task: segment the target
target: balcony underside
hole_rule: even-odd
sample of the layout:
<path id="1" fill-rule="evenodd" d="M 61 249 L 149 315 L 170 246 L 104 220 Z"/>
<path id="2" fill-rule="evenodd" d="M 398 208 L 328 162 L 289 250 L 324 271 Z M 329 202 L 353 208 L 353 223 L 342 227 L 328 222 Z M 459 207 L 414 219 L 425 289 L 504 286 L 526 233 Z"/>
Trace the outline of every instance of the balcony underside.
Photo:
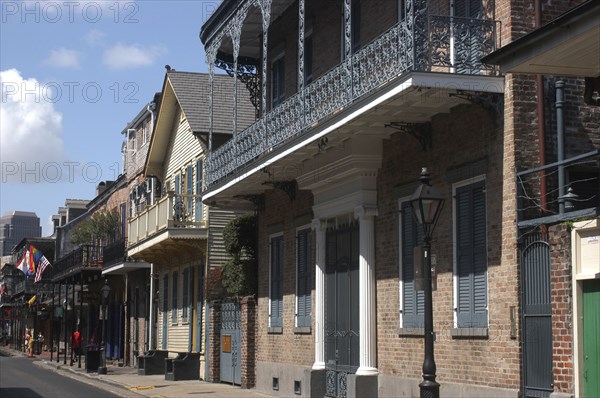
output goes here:
<path id="1" fill-rule="evenodd" d="M 261 194 L 270 187 L 264 184 L 275 181 L 290 181 L 310 171 L 303 169 L 303 165 L 308 164 L 319 152 L 334 148 L 341 142 L 353 136 L 373 137 L 375 142 L 399 131 L 385 126 L 391 123 L 428 123 L 435 115 L 449 112 L 451 108 L 468 102 L 466 95 L 482 96 L 502 94 L 504 90 L 504 79 L 500 77 L 477 75 L 465 75 L 430 72 L 411 72 L 399 76 L 371 94 L 347 107 L 336 110 L 330 116 L 277 146 L 271 148 L 259 156 L 250 160 L 243 166 L 209 187 L 203 195 L 204 203 L 222 208 L 252 208 L 251 196 Z M 416 139 L 407 134 L 405 139 L 412 140 Z"/>
<path id="2" fill-rule="evenodd" d="M 208 228 L 168 228 L 143 240 L 136 244 L 128 248 L 128 256 L 136 260 L 142 260 L 151 263 L 158 263 L 197 258 L 204 255 L 206 251 L 206 244 L 208 237 Z"/>
<path id="3" fill-rule="evenodd" d="M 123 261 L 112 265 L 109 267 L 104 267 L 102 271 L 102 275 L 110 274 L 113 275 L 122 275 L 134 271 L 142 269 L 150 269 L 151 265 L 149 262 L 143 261 Z"/>

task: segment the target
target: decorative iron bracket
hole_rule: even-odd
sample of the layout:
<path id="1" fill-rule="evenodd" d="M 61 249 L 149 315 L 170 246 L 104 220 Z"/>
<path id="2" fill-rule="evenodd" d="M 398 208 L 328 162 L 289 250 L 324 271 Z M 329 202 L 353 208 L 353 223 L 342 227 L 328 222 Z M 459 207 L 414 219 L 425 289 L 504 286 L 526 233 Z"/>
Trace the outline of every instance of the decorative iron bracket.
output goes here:
<path id="1" fill-rule="evenodd" d="M 484 109 L 490 114 L 494 128 L 502 125 L 503 120 L 504 96 L 500 94 L 476 92 L 475 93 L 459 90 L 455 93 L 450 93 L 449 96 L 464 99 L 473 104 L 481 106 Z"/>
<path id="2" fill-rule="evenodd" d="M 263 186 L 264 185 L 272 186 L 273 188 L 281 190 L 287 194 L 291 201 L 295 201 L 297 190 L 297 184 L 296 180 L 291 180 L 289 181 L 267 181 L 263 182 Z"/>
<path id="3" fill-rule="evenodd" d="M 234 73 L 234 66 L 233 62 L 226 61 L 221 58 L 217 57 L 215 64 L 218 68 L 223 69 L 228 75 L 232 77 L 236 75 L 237 79 L 245 85 L 250 95 L 250 100 L 255 108 L 256 117 L 260 117 L 260 98 L 261 92 L 260 77 L 257 60 L 246 58 L 237 58 L 242 62 L 237 64 L 237 73 Z"/>
<path id="4" fill-rule="evenodd" d="M 265 195 L 263 194 L 257 194 L 253 195 L 251 194 L 245 195 L 247 194 L 243 194 L 239 195 L 235 195 L 234 198 L 245 200 L 246 200 L 254 204 L 256 210 L 263 210 L 265 207 Z"/>
<path id="5" fill-rule="evenodd" d="M 432 130 L 430 122 L 419 123 L 397 122 L 391 122 L 384 127 L 390 127 L 402 132 L 407 133 L 419 141 L 424 152 L 425 152 L 429 149 L 432 150 Z"/>

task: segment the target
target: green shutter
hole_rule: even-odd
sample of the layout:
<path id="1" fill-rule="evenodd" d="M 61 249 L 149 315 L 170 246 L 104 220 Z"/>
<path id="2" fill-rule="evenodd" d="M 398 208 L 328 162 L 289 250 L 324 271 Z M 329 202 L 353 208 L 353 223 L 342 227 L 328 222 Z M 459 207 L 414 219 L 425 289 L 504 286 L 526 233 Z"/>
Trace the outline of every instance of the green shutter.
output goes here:
<path id="1" fill-rule="evenodd" d="M 202 159 L 196 160 L 196 170 L 195 191 L 196 195 L 200 195 L 202 191 L 203 171 L 203 163 Z M 202 202 L 200 198 L 195 199 L 195 210 L 194 212 L 196 221 L 200 221 L 203 219 L 203 215 Z"/>
<path id="2" fill-rule="evenodd" d="M 177 323 L 177 319 L 178 297 L 178 273 L 176 270 L 174 273 L 173 271 L 172 290 L 172 315 L 171 313 L 172 318 L 171 320 L 173 324 Z"/>
<path id="3" fill-rule="evenodd" d="M 484 180 L 458 189 L 456 193 L 456 238 L 458 285 L 458 294 L 457 319 L 458 327 L 487 327 L 487 246 L 486 213 L 484 185 Z"/>
<path id="4" fill-rule="evenodd" d="M 311 233 L 309 228 L 298 232 L 297 243 L 297 324 L 298 327 L 311 327 L 311 289 L 310 276 L 311 266 L 310 262 L 311 254 Z"/>
<path id="5" fill-rule="evenodd" d="M 281 327 L 283 323 L 282 321 L 283 307 L 282 285 L 283 241 L 283 236 L 279 236 L 271 239 L 271 295 L 270 299 L 271 311 L 271 319 L 270 326 L 275 327 Z"/>
<path id="6" fill-rule="evenodd" d="M 407 201 L 402 203 L 401 207 L 402 213 L 401 217 L 402 227 L 402 269 L 403 291 L 402 326 L 406 328 L 414 328 L 423 327 L 424 323 L 424 292 L 420 291 L 415 291 L 414 278 L 414 267 L 413 248 L 422 243 L 423 238 L 422 230 L 416 222 L 410 202 Z"/>

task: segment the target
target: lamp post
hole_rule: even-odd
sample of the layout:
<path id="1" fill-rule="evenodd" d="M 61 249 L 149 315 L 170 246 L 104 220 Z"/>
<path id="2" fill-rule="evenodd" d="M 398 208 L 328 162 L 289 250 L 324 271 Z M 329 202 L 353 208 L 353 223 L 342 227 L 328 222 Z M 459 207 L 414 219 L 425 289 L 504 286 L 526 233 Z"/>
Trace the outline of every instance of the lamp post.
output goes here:
<path id="1" fill-rule="evenodd" d="M 63 364 L 66 365 L 67 361 L 67 331 L 67 316 L 68 302 L 66 296 L 63 302 L 63 314 L 64 334 L 64 359 Z"/>
<path id="2" fill-rule="evenodd" d="M 421 398 L 439 398 L 439 389 L 440 385 L 435 381 L 436 375 L 436 366 L 434 356 L 434 340 L 432 294 L 431 250 L 431 240 L 433 231 L 440 215 L 444 202 L 443 196 L 434 188 L 430 184 L 430 176 L 426 168 L 423 167 L 420 178 L 421 184 L 416 190 L 410 199 L 411 204 L 418 222 L 422 226 L 424 235 L 424 242 L 423 253 L 424 259 L 423 263 L 424 307 L 424 351 L 423 374 L 423 380 L 419 385 Z"/>
<path id="3" fill-rule="evenodd" d="M 111 289 L 108 284 L 108 280 L 105 278 L 105 285 L 101 288 L 103 311 L 103 320 L 102 331 L 102 339 L 100 351 L 101 357 L 102 366 L 98 368 L 98 374 L 107 374 L 106 361 L 106 346 L 107 342 L 106 335 L 106 324 L 108 309 L 108 299 Z"/>

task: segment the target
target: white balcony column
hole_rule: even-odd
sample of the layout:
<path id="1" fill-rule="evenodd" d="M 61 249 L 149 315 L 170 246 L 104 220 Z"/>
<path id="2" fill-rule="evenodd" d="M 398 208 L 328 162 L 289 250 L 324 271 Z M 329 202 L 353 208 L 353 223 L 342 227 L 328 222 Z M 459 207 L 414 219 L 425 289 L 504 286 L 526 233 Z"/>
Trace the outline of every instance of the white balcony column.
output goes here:
<path id="1" fill-rule="evenodd" d="M 315 249 L 316 253 L 315 278 L 315 306 L 314 310 L 315 316 L 314 322 L 315 350 L 315 360 L 312 369 L 317 370 L 325 369 L 325 349 L 324 345 L 325 309 L 324 297 L 325 283 L 325 253 L 326 223 L 317 218 L 312 221 L 312 228 L 315 232 L 315 237 L 316 245 Z"/>
<path id="2" fill-rule="evenodd" d="M 378 373 L 376 366 L 376 318 L 377 314 L 376 309 L 376 290 L 375 267 L 375 235 L 374 218 L 378 213 L 377 207 L 371 206 L 360 206 L 355 208 L 355 216 L 359 221 L 359 367 L 356 373 L 358 375 L 374 375 Z"/>

